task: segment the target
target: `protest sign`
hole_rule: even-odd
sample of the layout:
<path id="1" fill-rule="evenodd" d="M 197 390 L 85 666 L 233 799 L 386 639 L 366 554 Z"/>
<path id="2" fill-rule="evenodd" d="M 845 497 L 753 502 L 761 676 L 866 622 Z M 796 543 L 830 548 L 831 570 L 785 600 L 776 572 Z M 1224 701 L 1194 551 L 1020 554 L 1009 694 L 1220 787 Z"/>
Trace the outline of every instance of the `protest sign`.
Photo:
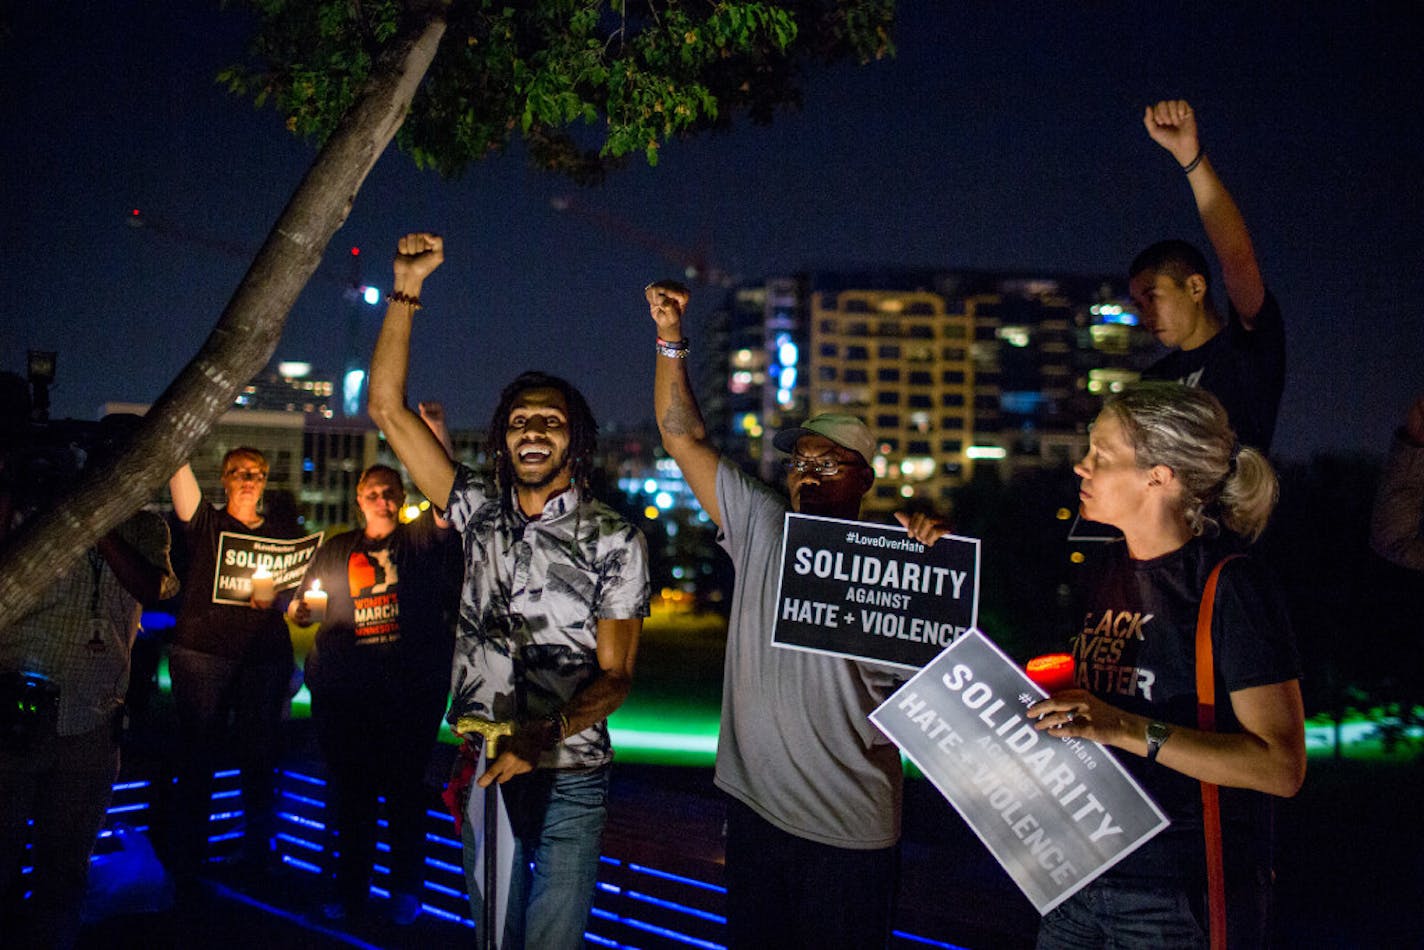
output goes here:
<path id="1" fill-rule="evenodd" d="M 959 635 L 972 628 L 977 620 L 979 573 L 979 540 L 949 535 L 928 548 L 909 536 L 902 527 L 787 513 L 773 644 L 918 669 L 935 657 Z"/>
<path id="2" fill-rule="evenodd" d="M 247 605 L 252 595 L 252 573 L 260 567 L 265 568 L 273 577 L 273 589 L 278 592 L 295 587 L 299 584 L 321 541 L 321 532 L 298 539 L 282 540 L 225 532 L 220 533 L 212 599 L 214 604 Z"/>
<path id="3" fill-rule="evenodd" d="M 1096 743 L 1037 731 L 1022 711 L 1046 695 L 977 629 L 958 640 L 871 714 L 872 721 L 891 738 L 957 810 L 1042 915 L 1047 913 L 1167 826 L 1168 819 L 1106 749 Z"/>

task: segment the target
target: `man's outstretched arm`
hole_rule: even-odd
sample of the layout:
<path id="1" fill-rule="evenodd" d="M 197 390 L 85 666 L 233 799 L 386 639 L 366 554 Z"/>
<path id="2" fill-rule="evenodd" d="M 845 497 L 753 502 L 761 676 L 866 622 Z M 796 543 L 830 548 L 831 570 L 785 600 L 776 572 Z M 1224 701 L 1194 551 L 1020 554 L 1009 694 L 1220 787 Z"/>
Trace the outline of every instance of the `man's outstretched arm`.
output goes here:
<path id="1" fill-rule="evenodd" d="M 716 477 L 720 454 L 708 440 L 705 425 L 694 395 L 688 372 L 682 318 L 690 298 L 689 290 L 675 282 L 661 281 L 644 288 L 660 341 L 655 372 L 654 389 L 655 414 L 664 447 L 678 465 L 687 483 L 710 519 L 720 527 L 721 519 L 716 490 Z"/>
<path id="2" fill-rule="evenodd" d="M 1244 217 L 1201 147 L 1194 111 L 1185 100 L 1165 100 L 1145 109 L 1144 125 L 1151 138 L 1170 153 L 1187 173 L 1202 224 L 1221 266 L 1227 295 L 1246 329 L 1253 330 L 1265 298 L 1265 286 Z"/>
<path id="3" fill-rule="evenodd" d="M 394 287 L 372 358 L 369 394 L 369 412 L 373 422 L 384 432 L 389 443 L 420 491 L 436 505 L 446 505 L 454 482 L 455 466 L 440 441 L 420 415 L 408 406 L 406 391 L 411 331 L 424 279 L 443 262 L 443 240 L 434 234 L 417 233 L 401 237 L 394 263 Z"/>

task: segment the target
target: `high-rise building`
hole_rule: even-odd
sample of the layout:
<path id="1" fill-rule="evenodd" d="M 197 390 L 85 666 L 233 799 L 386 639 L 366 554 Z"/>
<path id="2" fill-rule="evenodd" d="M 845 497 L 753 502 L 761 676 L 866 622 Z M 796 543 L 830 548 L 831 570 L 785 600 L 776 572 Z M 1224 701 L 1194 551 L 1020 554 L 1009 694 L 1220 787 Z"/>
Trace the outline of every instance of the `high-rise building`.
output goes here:
<path id="1" fill-rule="evenodd" d="M 236 408 L 247 410 L 261 410 L 279 412 L 299 412 L 327 419 L 333 419 L 340 404 L 334 381 L 314 376 L 312 364 L 302 361 L 274 361 L 240 390 L 234 402 Z"/>
<path id="2" fill-rule="evenodd" d="M 842 411 L 863 417 L 878 439 L 877 482 L 866 507 L 869 513 L 883 513 L 916 503 L 941 506 L 953 489 L 987 464 L 1005 475 L 1021 467 L 1066 464 L 1085 450 L 1087 426 L 1105 395 L 1135 378 L 1151 352 L 1152 338 L 1139 327 L 1120 280 L 1077 275 L 1026 275 L 959 271 L 886 271 L 861 273 L 819 272 L 796 278 L 777 278 L 732 291 L 720 315 L 727 325 L 725 427 L 717 436 L 728 453 L 776 481 L 773 454 L 760 451 L 762 437 L 817 412 Z"/>

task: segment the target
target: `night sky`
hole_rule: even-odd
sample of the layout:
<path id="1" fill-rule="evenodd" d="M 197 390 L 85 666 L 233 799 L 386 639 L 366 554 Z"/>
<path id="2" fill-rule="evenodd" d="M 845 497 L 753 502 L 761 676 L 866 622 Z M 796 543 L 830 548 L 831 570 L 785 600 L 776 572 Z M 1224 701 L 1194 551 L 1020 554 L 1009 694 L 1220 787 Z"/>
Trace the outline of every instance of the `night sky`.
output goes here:
<path id="1" fill-rule="evenodd" d="M 1288 380 L 1276 443 L 1277 455 L 1300 460 L 1317 451 L 1382 451 L 1413 394 L 1424 391 L 1423 160 L 1419 110 L 1424 32 L 1405 4 L 1271 4 L 1255 12 L 1226 4 L 902 3 L 895 60 L 816 73 L 807 85 L 805 109 L 773 124 L 668 144 L 656 169 L 635 160 L 598 190 L 529 170 L 517 146 L 448 183 L 391 149 L 366 183 L 319 273 L 292 311 L 277 354 L 338 373 L 345 360 L 349 247 L 362 247 L 367 281 L 389 288 L 389 257 L 400 232 L 430 228 L 446 236 L 447 265 L 426 283 L 411 374 L 411 397 L 443 399 L 456 426 L 484 425 L 499 387 L 519 369 L 541 367 L 573 378 L 604 422 L 634 422 L 651 417 L 652 332 L 640 288 L 672 266 L 595 219 L 607 215 L 671 245 L 706 249 L 717 266 L 746 278 L 821 268 L 890 265 L 1122 273 L 1136 250 L 1167 235 L 1204 242 L 1183 176 L 1141 128 L 1142 106 L 1159 98 L 1187 97 L 1196 109 L 1208 152 L 1243 210 L 1288 325 Z M 248 262 L 218 246 L 257 247 L 314 154 L 284 131 L 279 116 L 227 95 L 212 79 L 242 48 L 244 20 L 198 3 L 13 4 L 0 52 L 5 290 L 0 296 L 0 369 L 23 372 L 26 348 L 59 350 L 54 415 L 91 419 L 104 400 L 152 401 L 205 339 Z M 713 302 L 711 290 L 693 302 L 692 342 Z M 360 351 L 367 357 L 380 310 L 365 310 Z M 129 209 L 140 208 L 167 231 L 128 227 Z M 559 214 L 550 202 L 567 195 L 592 214 Z"/>

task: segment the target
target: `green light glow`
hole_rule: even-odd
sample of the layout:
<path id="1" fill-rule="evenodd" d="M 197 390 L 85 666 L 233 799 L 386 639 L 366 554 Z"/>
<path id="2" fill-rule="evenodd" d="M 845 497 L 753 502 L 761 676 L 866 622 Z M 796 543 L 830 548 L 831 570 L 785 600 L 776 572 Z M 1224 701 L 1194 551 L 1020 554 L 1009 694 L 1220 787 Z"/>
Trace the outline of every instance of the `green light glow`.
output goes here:
<path id="1" fill-rule="evenodd" d="M 644 635 L 645 658 L 641 656 L 635 688 L 625 704 L 608 721 L 618 760 L 636 763 L 710 768 L 714 763 L 720 723 L 721 626 L 704 618 L 656 618 L 649 623 Z M 1424 743 L 1424 731 L 1408 722 L 1399 725 L 1396 739 L 1386 748 L 1381 727 L 1400 718 L 1387 716 L 1380 709 L 1368 713 L 1352 712 L 1338 728 L 1328 716 L 1317 714 L 1306 722 L 1306 749 L 1311 758 L 1334 757 L 1337 734 L 1345 756 L 1353 759 L 1393 759 L 1414 755 Z M 310 714 L 310 695 L 304 684 L 292 701 L 292 718 L 307 718 Z M 312 627 L 294 637 L 299 663 L 310 646 Z M 171 686 L 166 657 L 160 662 L 157 677 L 160 690 L 169 694 Z M 442 729 L 441 742 L 453 743 L 458 740 L 447 729 Z M 906 775 L 915 776 L 920 773 L 907 762 Z M 1415 709 L 1414 722 L 1422 712 Z"/>

